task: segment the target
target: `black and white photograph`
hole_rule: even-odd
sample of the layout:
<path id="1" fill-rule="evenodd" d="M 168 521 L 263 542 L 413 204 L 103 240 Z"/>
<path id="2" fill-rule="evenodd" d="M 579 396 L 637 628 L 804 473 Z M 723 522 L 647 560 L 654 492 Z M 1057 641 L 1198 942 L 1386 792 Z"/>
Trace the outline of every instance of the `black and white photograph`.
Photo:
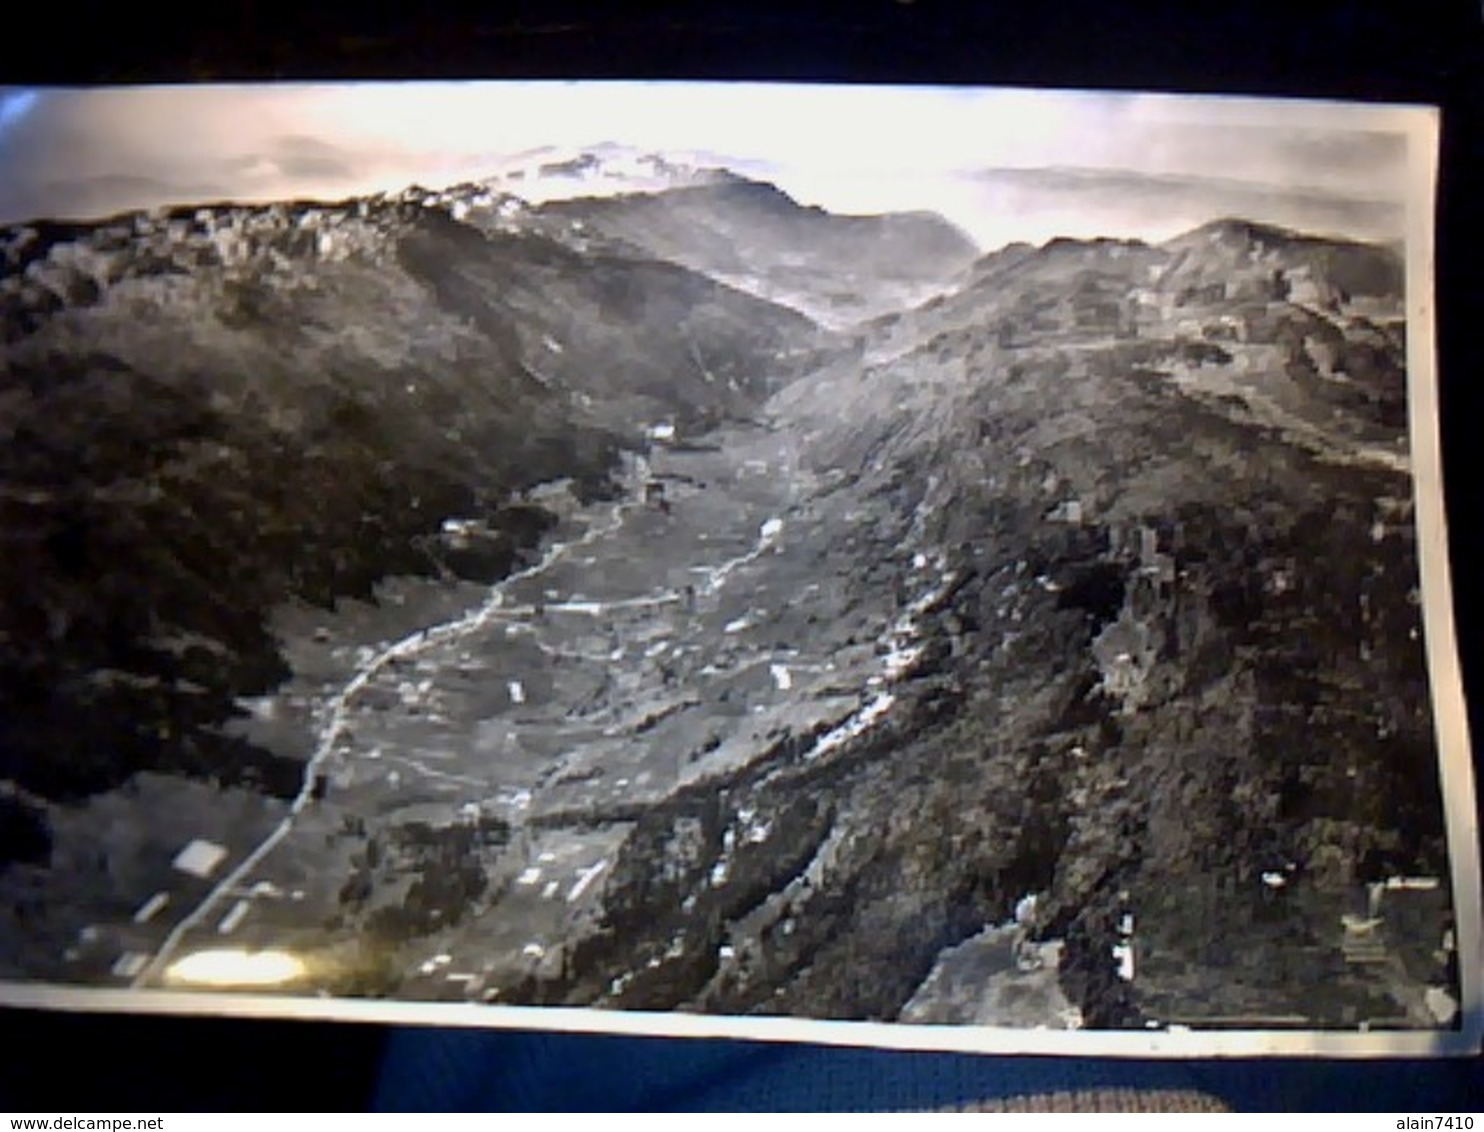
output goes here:
<path id="1" fill-rule="evenodd" d="M 1437 436 L 1431 273 L 1437 113 L 1418 106 L 992 88 L 532 80 L 0 89 L 0 1001 L 29 1007 L 379 1019 L 1035 1052 L 1454 1052 L 1479 1046 L 1481 938 L 1474 786 L 1454 641 Z"/>

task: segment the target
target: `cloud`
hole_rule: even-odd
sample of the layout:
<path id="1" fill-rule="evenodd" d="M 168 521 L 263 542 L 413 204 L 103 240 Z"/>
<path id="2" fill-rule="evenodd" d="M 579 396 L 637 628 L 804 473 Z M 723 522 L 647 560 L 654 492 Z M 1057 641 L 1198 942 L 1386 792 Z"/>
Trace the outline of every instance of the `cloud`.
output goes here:
<path id="1" fill-rule="evenodd" d="M 237 154 L 224 159 L 219 163 L 223 174 L 240 192 L 255 192 L 265 184 L 282 184 L 289 186 L 303 182 L 351 182 L 361 171 L 360 164 L 333 146 L 310 139 L 278 139 L 262 152 Z"/>
<path id="2" fill-rule="evenodd" d="M 1218 217 L 1235 216 L 1303 231 L 1379 241 L 1402 237 L 1405 211 L 1400 200 L 1343 195 L 1313 188 L 1198 176 L 1152 175 L 1121 171 L 1056 170 L 990 171 L 975 179 L 980 191 L 975 210 L 981 216 L 1015 215 L 1021 225 L 1056 220 L 1062 230 L 1043 234 L 1082 236 L 1100 234 L 1162 240 Z"/>
<path id="3" fill-rule="evenodd" d="M 927 173 L 870 179 L 840 177 L 806 167 L 774 167 L 768 177 L 799 201 L 853 213 L 927 209 L 941 213 L 988 250 L 1016 241 L 1042 242 L 1058 236 L 1079 237 L 1105 236 L 1160 241 L 1222 216 L 1235 216 L 1305 231 L 1376 241 L 1395 240 L 1403 235 L 1404 207 L 1400 201 L 1346 197 L 1321 190 L 1197 177 L 1148 174 L 1119 170 L 1041 168 L 980 170 L 962 174 Z"/>
<path id="4" fill-rule="evenodd" d="M 172 181 L 138 174 L 102 174 L 97 176 L 6 185 L 0 189 L 0 216 L 31 220 L 83 220 L 96 219 L 136 209 L 155 207 L 163 202 L 185 201 L 194 202 L 224 199 L 230 195 L 224 182 L 204 180 Z"/>
<path id="5" fill-rule="evenodd" d="M 349 152 L 324 140 L 302 135 L 291 135 L 276 139 L 272 151 L 272 158 L 286 177 L 319 180 L 352 180 L 364 172 L 364 163 Z"/>

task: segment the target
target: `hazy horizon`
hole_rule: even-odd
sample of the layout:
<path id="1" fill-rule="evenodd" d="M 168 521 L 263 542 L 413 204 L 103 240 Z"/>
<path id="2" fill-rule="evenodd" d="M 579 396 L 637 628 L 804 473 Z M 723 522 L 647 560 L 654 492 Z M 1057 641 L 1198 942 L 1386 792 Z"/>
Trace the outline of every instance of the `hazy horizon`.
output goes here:
<path id="1" fill-rule="evenodd" d="M 853 214 L 909 210 L 938 211 L 988 250 L 1014 241 L 1097 235 L 1160 240 L 1226 214 L 1352 238 L 1387 240 L 1402 236 L 1408 164 L 1407 108 L 1121 94 L 942 88 L 565 82 L 561 83 L 343 83 L 0 91 L 0 224 L 42 219 L 90 220 L 140 208 L 227 201 L 248 204 L 295 198 L 335 200 L 419 184 L 432 188 L 486 178 L 516 156 L 547 148 L 572 152 L 610 143 L 647 152 L 690 155 L 772 182 L 802 203 Z"/>

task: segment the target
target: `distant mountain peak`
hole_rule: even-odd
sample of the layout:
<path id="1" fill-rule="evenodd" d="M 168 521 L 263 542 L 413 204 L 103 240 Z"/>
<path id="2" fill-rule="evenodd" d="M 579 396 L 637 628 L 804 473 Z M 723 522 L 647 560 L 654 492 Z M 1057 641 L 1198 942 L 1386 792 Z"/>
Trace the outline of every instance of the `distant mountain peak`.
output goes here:
<path id="1" fill-rule="evenodd" d="M 1161 285 L 1193 294 L 1213 293 L 1220 288 L 1230 293 L 1243 275 L 1251 281 L 1268 280 L 1266 285 L 1302 301 L 1334 303 L 1362 295 L 1386 299 L 1400 295 L 1403 287 L 1403 258 L 1396 249 L 1347 238 L 1308 233 L 1237 217 L 1221 217 L 1162 244 L 1160 250 L 1174 257 Z"/>
<path id="2" fill-rule="evenodd" d="M 1224 216 L 1211 221 L 1196 228 L 1187 235 L 1204 235 L 1210 238 L 1266 239 L 1292 239 L 1299 235 L 1293 230 L 1236 216 Z"/>
<path id="3" fill-rule="evenodd" d="M 1219 246 L 1237 249 L 1260 247 L 1278 250 L 1320 244 L 1350 245 L 1361 243 L 1347 237 L 1329 237 L 1235 216 L 1228 216 L 1212 220 L 1166 242 L 1163 246 L 1173 248 L 1193 248 L 1199 246 Z"/>
<path id="4" fill-rule="evenodd" d="M 1145 248 L 1149 246 L 1142 240 L 1127 238 L 1103 237 L 1063 237 L 1053 237 L 1043 245 L 1041 250 L 1051 252 L 1073 249 L 1107 250 L 1118 249 Z M 1006 249 L 1029 246 L 1022 243 L 1008 245 Z"/>
<path id="5" fill-rule="evenodd" d="M 729 176 L 724 159 L 688 152 L 662 152 L 609 141 L 582 147 L 541 147 L 495 163 L 482 181 L 485 186 L 518 195 L 532 202 L 587 196 L 603 196 L 636 191 L 655 191 L 686 185 L 713 183 Z"/>

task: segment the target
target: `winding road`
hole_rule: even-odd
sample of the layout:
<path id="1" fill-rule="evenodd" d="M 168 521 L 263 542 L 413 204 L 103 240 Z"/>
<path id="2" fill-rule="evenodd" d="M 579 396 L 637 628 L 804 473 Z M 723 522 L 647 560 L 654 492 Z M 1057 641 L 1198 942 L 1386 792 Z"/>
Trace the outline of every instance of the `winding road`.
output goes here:
<path id="1" fill-rule="evenodd" d="M 507 590 L 518 582 L 543 574 L 564 555 L 599 540 L 618 528 L 633 507 L 648 473 L 647 460 L 636 460 L 621 500 L 613 505 L 605 523 L 591 525 L 578 539 L 570 542 L 556 541 L 549 545 L 538 561 L 493 585 L 485 602 L 456 619 L 415 631 L 376 652 L 326 704 L 327 718 L 319 730 L 313 753 L 306 763 L 300 788 L 281 822 L 205 895 L 190 912 L 179 920 L 132 983 L 137 990 L 159 980 L 186 935 L 200 926 L 250 875 L 294 829 L 297 817 L 312 803 L 316 778 L 347 728 L 350 704 L 391 661 L 412 657 L 438 643 L 454 640 L 486 625 L 503 604 Z"/>
<path id="2" fill-rule="evenodd" d="M 288 842 L 313 874 L 323 869 L 313 836 L 296 838 L 326 768 L 348 764 L 357 786 L 337 793 L 338 811 L 382 822 L 401 807 L 426 807 L 428 790 L 445 799 L 445 823 L 471 808 L 496 809 L 515 829 L 505 883 L 511 891 L 493 932 L 486 917 L 477 953 L 461 955 L 455 974 L 477 968 L 488 950 L 532 966 L 560 948 L 575 921 L 594 912 L 620 829 L 603 836 L 552 833 L 561 814 L 592 814 L 656 803 L 686 781 L 733 770 L 766 752 L 780 729 L 817 735 L 804 760 L 825 758 L 885 719 L 896 700 L 890 687 L 916 663 L 916 617 L 947 585 L 941 559 L 900 547 L 920 597 L 900 607 L 883 592 L 876 606 L 842 612 L 846 586 L 820 583 L 836 534 L 863 521 L 853 510 L 822 524 L 819 481 L 803 469 L 790 435 L 765 428 L 732 430 L 719 454 L 660 449 L 630 462 L 619 502 L 572 516 L 581 535 L 554 540 L 534 563 L 491 587 L 479 605 L 370 651 L 319 707 L 312 749 L 298 793 L 279 822 L 177 921 L 132 980 L 133 987 L 157 986 L 188 941 L 235 935 L 269 948 L 277 936 L 238 905 L 212 930 L 211 923 L 242 891 L 292 887 L 291 868 L 270 863 Z M 413 664 L 419 674 L 420 715 L 377 707 L 389 701 Z M 644 505 L 644 486 L 655 475 L 675 484 L 674 516 Z M 336 910 L 312 898 L 292 913 L 310 929 Z M 538 813 L 545 818 L 538 836 L 521 831 Z"/>

